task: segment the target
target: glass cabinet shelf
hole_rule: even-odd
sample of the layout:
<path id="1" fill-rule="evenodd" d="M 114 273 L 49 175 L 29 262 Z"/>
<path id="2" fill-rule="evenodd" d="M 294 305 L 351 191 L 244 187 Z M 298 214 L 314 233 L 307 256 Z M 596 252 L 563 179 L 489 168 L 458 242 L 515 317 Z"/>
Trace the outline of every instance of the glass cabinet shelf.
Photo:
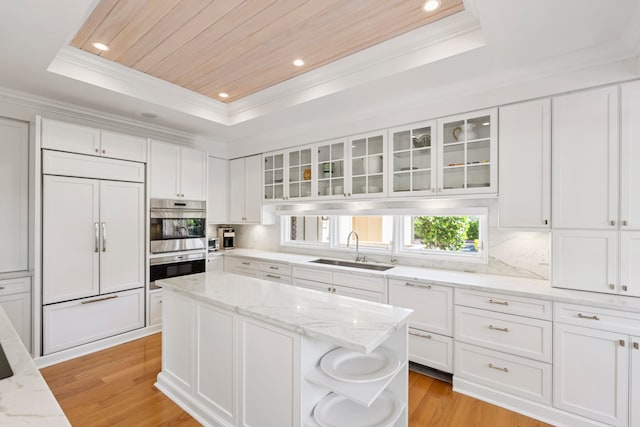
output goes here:
<path id="1" fill-rule="evenodd" d="M 391 195 L 399 196 L 417 193 L 417 194 L 427 192 L 431 193 L 435 191 L 435 155 L 433 146 L 435 139 L 433 131 L 435 122 L 425 122 L 418 124 L 410 125 L 406 127 L 401 127 L 390 130 L 391 168 Z"/>

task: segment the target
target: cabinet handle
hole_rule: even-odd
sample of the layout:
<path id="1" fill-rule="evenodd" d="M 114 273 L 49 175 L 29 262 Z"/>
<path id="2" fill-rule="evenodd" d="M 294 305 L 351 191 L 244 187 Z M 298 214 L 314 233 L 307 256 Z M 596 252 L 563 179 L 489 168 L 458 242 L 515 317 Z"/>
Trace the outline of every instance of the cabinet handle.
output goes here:
<path id="1" fill-rule="evenodd" d="M 628 289 L 627 285 L 622 285 L 622 291 L 626 291 L 624 292 L 628 291 Z"/>
<path id="2" fill-rule="evenodd" d="M 443 191 L 443 188 L 439 188 L 438 191 L 441 192 Z"/>
<path id="3" fill-rule="evenodd" d="M 0 286 L 0 290 L 4 290 L 6 288 L 4 286 Z"/>
<path id="4" fill-rule="evenodd" d="M 99 153 L 100 151 L 97 147 L 95 150 L 96 153 Z"/>
<path id="5" fill-rule="evenodd" d="M 279 267 L 271 266 L 268 268 L 275 270 L 279 270 Z"/>
<path id="6" fill-rule="evenodd" d="M 331 287 L 328 287 L 328 292 L 331 292 Z"/>
<path id="7" fill-rule="evenodd" d="M 626 226 L 628 225 L 628 221 L 627 220 L 623 220 L 622 222 L 622 226 Z"/>
<path id="8" fill-rule="evenodd" d="M 509 332 L 508 328 L 504 328 L 496 327 L 492 325 L 489 325 L 489 329 L 499 331 L 505 332 Z"/>
<path id="9" fill-rule="evenodd" d="M 106 223 L 104 222 L 102 222 L 102 228 L 103 240 L 102 251 L 105 252 L 106 252 L 107 246 L 107 234 Z"/>
<path id="10" fill-rule="evenodd" d="M 87 304 L 99 302 L 107 300 L 114 299 L 118 297 L 118 295 L 113 295 L 101 298 L 100 298 L 93 300 L 85 301 L 81 301 L 81 304 Z"/>
<path id="11" fill-rule="evenodd" d="M 336 293 L 336 289 L 335 286 L 332 290 L 333 293 Z"/>
<path id="12" fill-rule="evenodd" d="M 106 154 L 106 150 L 104 148 L 102 151 L 102 154 Z"/>
<path id="13" fill-rule="evenodd" d="M 548 225 L 548 221 L 546 218 L 544 221 L 545 226 L 546 225 Z"/>
<path id="14" fill-rule="evenodd" d="M 248 262 L 242 262 L 242 265 L 249 265 L 252 263 Z"/>
<path id="15" fill-rule="evenodd" d="M 582 313 L 578 313 L 577 317 L 581 318 L 582 319 L 599 320 L 600 320 L 598 316 L 596 315 L 589 316 L 587 315 L 583 315 Z"/>
<path id="16" fill-rule="evenodd" d="M 609 288 L 611 289 L 615 289 L 615 285 L 613 284 L 609 284 Z"/>
<path id="17" fill-rule="evenodd" d="M 271 275 L 272 274 L 267 274 L 266 277 L 272 278 L 281 279 L 281 276 Z"/>
<path id="18" fill-rule="evenodd" d="M 98 222 L 95 222 L 94 225 L 95 232 L 94 247 L 94 252 L 98 253 L 99 251 L 99 226 Z"/>
<path id="19" fill-rule="evenodd" d="M 409 330 L 409 335 L 411 335 L 427 339 L 432 339 L 432 336 L 430 335 L 426 335 L 410 331 Z"/>
<path id="20" fill-rule="evenodd" d="M 619 340 L 619 344 L 621 347 L 625 347 L 626 345 L 626 341 L 622 339 Z"/>
<path id="21" fill-rule="evenodd" d="M 488 366 L 490 368 L 502 371 L 506 373 L 510 372 L 509 371 L 508 368 L 505 367 L 503 368 L 496 366 L 491 363 L 489 363 Z"/>
<path id="22" fill-rule="evenodd" d="M 615 226 L 615 221 L 614 220 L 610 220 L 610 224 L 611 226 Z"/>
<path id="23" fill-rule="evenodd" d="M 435 192 L 436 191 L 435 188 L 431 188 L 431 192 Z"/>
<path id="24" fill-rule="evenodd" d="M 633 344 L 633 348 L 637 350 L 640 349 L 640 344 L 638 342 L 634 342 Z"/>
<path id="25" fill-rule="evenodd" d="M 351 198 L 351 193 L 347 193 L 349 198 L 350 196 Z"/>
<path id="26" fill-rule="evenodd" d="M 509 302 L 507 301 L 498 301 L 491 299 L 490 298 L 489 303 L 493 304 L 509 306 Z"/>
<path id="27" fill-rule="evenodd" d="M 405 286 L 414 287 L 418 287 L 422 288 L 431 289 L 432 287 L 432 285 L 428 285 L 416 284 L 408 282 L 405 282 Z"/>

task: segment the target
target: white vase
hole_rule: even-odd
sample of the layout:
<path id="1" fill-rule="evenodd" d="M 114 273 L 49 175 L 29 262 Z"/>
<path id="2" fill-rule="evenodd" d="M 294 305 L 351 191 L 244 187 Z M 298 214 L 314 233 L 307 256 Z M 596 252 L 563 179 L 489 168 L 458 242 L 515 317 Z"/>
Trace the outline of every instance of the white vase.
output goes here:
<path id="1" fill-rule="evenodd" d="M 460 139 L 463 140 L 473 140 L 477 138 L 477 136 L 474 130 L 476 125 L 473 123 L 466 123 L 468 124 L 462 126 L 462 131 L 460 135 Z"/>

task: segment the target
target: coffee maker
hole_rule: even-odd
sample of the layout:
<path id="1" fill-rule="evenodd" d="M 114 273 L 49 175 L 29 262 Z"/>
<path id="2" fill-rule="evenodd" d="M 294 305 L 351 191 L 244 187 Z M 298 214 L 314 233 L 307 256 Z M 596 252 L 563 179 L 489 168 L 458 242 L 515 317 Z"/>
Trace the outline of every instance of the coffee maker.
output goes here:
<path id="1" fill-rule="evenodd" d="M 218 238 L 220 249 L 224 250 L 233 249 L 234 247 L 235 235 L 235 231 L 232 227 L 228 226 L 222 226 L 218 228 Z"/>

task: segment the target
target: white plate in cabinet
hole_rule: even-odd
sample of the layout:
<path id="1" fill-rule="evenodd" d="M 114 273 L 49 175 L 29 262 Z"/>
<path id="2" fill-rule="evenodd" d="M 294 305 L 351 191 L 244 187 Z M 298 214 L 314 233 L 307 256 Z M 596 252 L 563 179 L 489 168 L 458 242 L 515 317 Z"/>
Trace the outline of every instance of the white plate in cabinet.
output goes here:
<path id="1" fill-rule="evenodd" d="M 450 336 L 453 334 L 453 315 L 452 311 L 453 307 L 453 288 L 419 281 L 406 281 L 394 279 L 389 279 L 389 304 L 413 309 L 415 311 L 409 319 L 409 323 L 411 327 Z"/>
<path id="2" fill-rule="evenodd" d="M 484 347 L 550 363 L 552 358 L 552 322 L 470 308 L 466 307 L 455 306 L 455 337 L 457 341 L 462 341 Z"/>
<path id="3" fill-rule="evenodd" d="M 48 354 L 139 328 L 144 327 L 144 288 L 134 290 L 49 305 L 43 308 L 43 354 Z"/>
<path id="4" fill-rule="evenodd" d="M 552 302 L 550 301 L 492 293 L 490 292 L 474 291 L 457 288 L 455 292 L 455 304 L 505 313 L 547 320 L 552 320 Z"/>
<path id="5" fill-rule="evenodd" d="M 550 405 L 552 397 L 552 365 L 478 347 L 456 341 L 455 356 L 455 365 L 454 375 L 499 390 L 534 401 Z"/>
<path id="6" fill-rule="evenodd" d="M 594 329 L 614 331 L 627 334 L 636 335 L 640 334 L 640 314 L 631 312 L 563 303 L 556 303 L 554 306 L 554 321 L 556 322 L 586 327 Z"/>
<path id="7" fill-rule="evenodd" d="M 256 273 L 256 277 L 262 279 L 280 283 L 287 284 L 291 284 L 291 277 L 288 275 L 281 274 L 269 272 L 260 271 Z"/>
<path id="8" fill-rule="evenodd" d="M 162 320 L 162 290 L 149 294 L 149 325 L 161 324 Z"/>
<path id="9" fill-rule="evenodd" d="M 409 329 L 409 360 L 413 362 L 449 373 L 453 373 L 453 338 L 411 328 Z"/>

